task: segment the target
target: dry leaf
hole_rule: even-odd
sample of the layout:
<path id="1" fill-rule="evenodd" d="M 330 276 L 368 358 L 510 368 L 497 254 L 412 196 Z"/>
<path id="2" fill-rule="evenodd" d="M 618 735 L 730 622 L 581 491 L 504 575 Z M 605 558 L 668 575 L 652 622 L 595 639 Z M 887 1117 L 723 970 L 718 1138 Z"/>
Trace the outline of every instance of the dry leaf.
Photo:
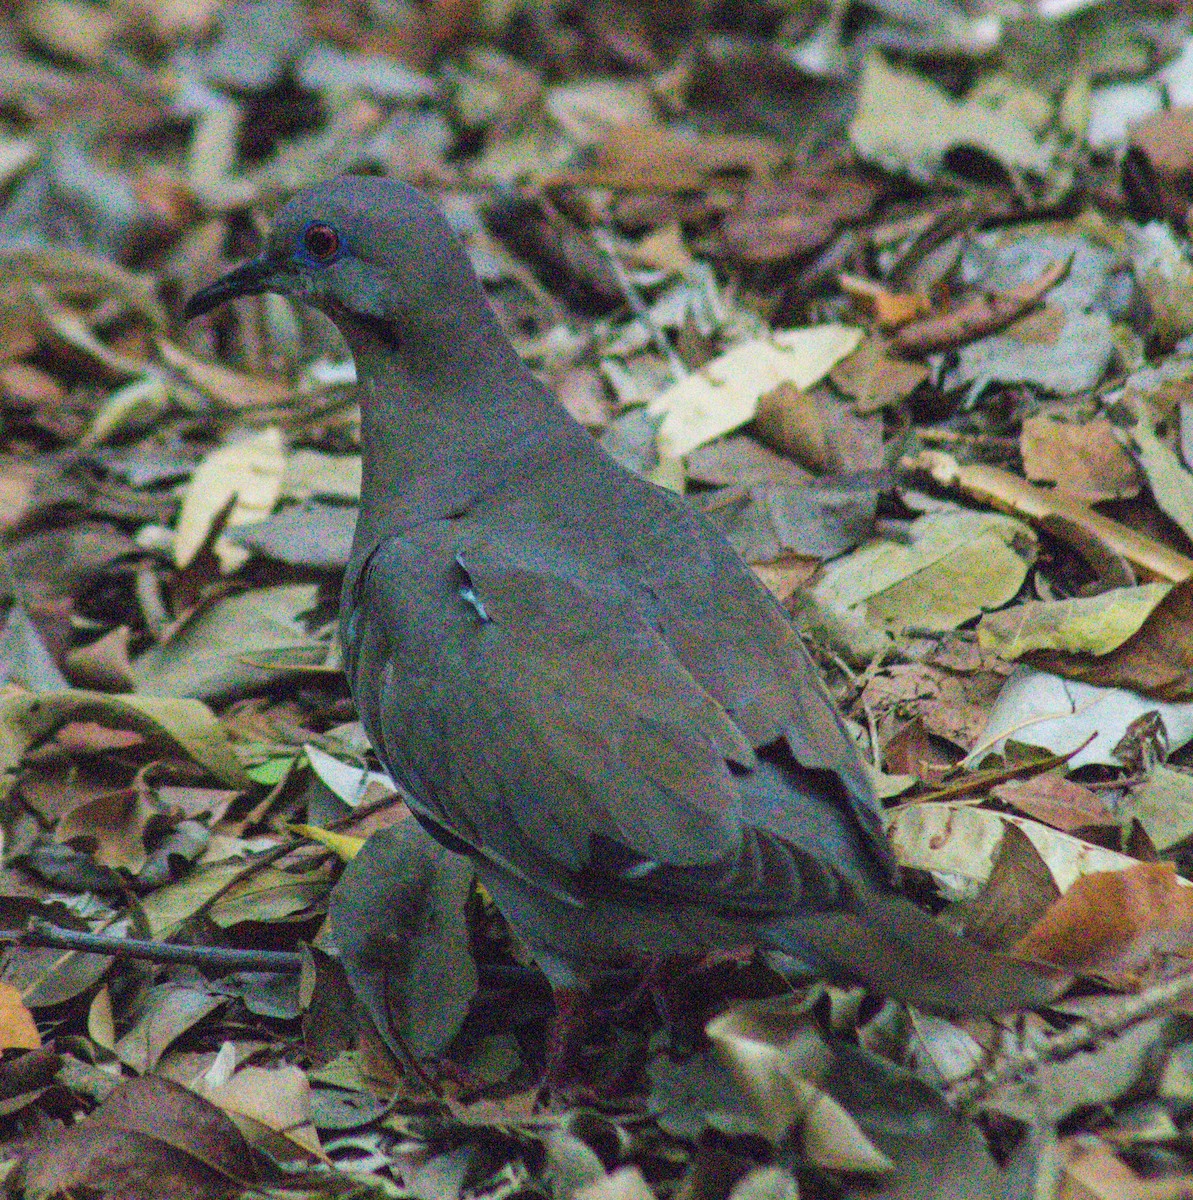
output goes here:
<path id="1" fill-rule="evenodd" d="M 1008 806 L 1064 832 L 1072 832 L 1093 826 L 1117 827 L 1119 821 L 1095 792 L 1058 774 L 1049 772 L 1022 780 L 1010 780 L 992 787 L 990 793 Z"/>
<path id="2" fill-rule="evenodd" d="M 1179 882 L 1172 862 L 1137 863 L 1124 870 L 1089 873 L 1078 880 L 1013 948 L 1017 955 L 1055 965 L 1074 974 L 1095 975 L 1122 987 L 1136 987 L 1144 977 L 1152 979 L 1165 974 L 1164 965 L 1169 955 L 1187 959 L 1193 950 L 1193 890 Z"/>
<path id="3" fill-rule="evenodd" d="M 1058 517 L 1084 530 L 1093 538 L 1104 543 L 1110 552 L 1120 555 L 1133 565 L 1162 580 L 1179 581 L 1193 576 L 1193 560 L 1163 544 L 1103 515 L 1062 493 L 1038 487 L 1002 468 L 980 464 L 960 464 L 950 455 L 937 451 L 924 451 L 914 458 L 902 460 L 905 468 L 926 470 L 941 486 L 955 486 L 980 503 L 1042 523 Z"/>
<path id="4" fill-rule="evenodd" d="M 778 331 L 768 340 L 757 339 L 738 345 L 662 393 L 648 405 L 650 414 L 663 416 L 657 436 L 660 457 L 681 458 L 703 444 L 732 431 L 754 418 L 759 397 L 787 382 L 805 390 L 823 378 L 836 363 L 856 347 L 862 335 L 858 329 L 834 324 L 803 329 Z"/>
<path id="5" fill-rule="evenodd" d="M 8 983 L 0 983 L 0 1051 L 15 1049 L 34 1050 L 41 1048 L 40 1035 L 33 1017 L 23 1001 L 18 989 Z"/>
<path id="6" fill-rule="evenodd" d="M 1138 495 L 1140 483 L 1138 470 L 1115 436 L 1113 426 L 1102 417 L 1082 424 L 1057 422 L 1046 417 L 1035 417 L 1024 420 L 1020 437 L 1020 448 L 1026 477 L 1031 481 L 1052 483 L 1061 491 L 1087 504 L 1105 500 Z"/>
<path id="7" fill-rule="evenodd" d="M 829 475 L 880 470 L 883 464 L 882 421 L 876 414 L 862 417 L 854 406 L 838 399 L 823 387 L 808 392 L 787 382 L 758 397 L 755 425 L 760 436 L 803 467 L 817 474 Z"/>
<path id="8" fill-rule="evenodd" d="M 1135 630 L 1104 653 L 1075 652 L 1071 649 L 1034 649 L 1023 655 L 1025 661 L 1038 669 L 1106 688 L 1123 688 L 1172 704 L 1193 699 L 1193 579 L 1174 585 L 1150 585 L 1166 589 Z M 1124 622 L 1107 641 L 1113 641 L 1130 626 Z M 1141 608 L 1150 603 L 1150 597 L 1141 597 Z M 1062 602 L 1081 606 L 1084 601 Z M 1142 593 L 1144 588 L 1127 590 Z"/>
<path id="9" fill-rule="evenodd" d="M 1140 630 L 1177 584 L 1152 584 L 1111 590 L 1093 596 L 1059 601 L 1029 601 L 983 617 L 978 627 L 979 648 L 1008 660 L 1015 660 L 1033 651 L 1056 650 L 1071 654 L 1104 656 L 1117 649 Z"/>
<path id="10" fill-rule="evenodd" d="M 213 451 L 197 467 L 188 484 L 177 523 L 174 546 L 175 565 L 182 569 L 191 563 L 209 536 L 214 520 L 235 496 L 235 501 L 226 520 L 227 526 L 243 525 L 261 521 L 268 517 L 279 497 L 285 464 L 282 436 L 278 429 L 271 427 Z M 224 574 L 234 570 L 248 559 L 249 551 L 223 539 L 217 539 L 214 548 Z"/>
<path id="11" fill-rule="evenodd" d="M 929 378 L 930 371 L 924 364 L 908 362 L 886 356 L 882 342 L 869 338 L 851 354 L 834 366 L 829 375 L 832 384 L 852 400 L 858 413 L 867 414 L 885 407 L 895 406 L 904 401 Z"/>

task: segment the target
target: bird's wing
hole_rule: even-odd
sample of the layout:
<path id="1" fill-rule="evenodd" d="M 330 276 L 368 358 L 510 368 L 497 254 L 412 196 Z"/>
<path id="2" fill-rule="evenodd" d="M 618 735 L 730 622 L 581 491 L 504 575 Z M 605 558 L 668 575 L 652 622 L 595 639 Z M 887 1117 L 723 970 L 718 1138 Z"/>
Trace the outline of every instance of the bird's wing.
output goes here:
<path id="1" fill-rule="evenodd" d="M 590 888 L 739 905 L 810 902 L 809 890 L 833 889 L 798 852 L 794 856 L 744 820 L 740 781 L 757 766 L 749 739 L 640 613 L 626 592 L 611 587 L 597 593 L 564 574 L 514 561 L 490 544 L 477 540 L 457 554 L 434 585 L 411 578 L 422 568 L 416 550 L 396 539 L 378 548 L 354 590 L 357 617 L 345 624 L 348 657 L 367 730 L 384 759 L 440 831 L 508 870 L 575 897 Z"/>
<path id="2" fill-rule="evenodd" d="M 681 499 L 626 475 L 617 482 L 635 494 L 622 510 L 638 514 L 639 525 L 626 540 L 634 547 L 635 561 L 627 567 L 648 595 L 653 621 L 687 670 L 726 710 L 755 749 L 784 740 L 797 762 L 806 768 L 832 772 L 840 779 L 853 817 L 864 834 L 877 861 L 889 872 L 892 864 L 873 787 L 855 745 L 788 615 L 707 520 Z"/>

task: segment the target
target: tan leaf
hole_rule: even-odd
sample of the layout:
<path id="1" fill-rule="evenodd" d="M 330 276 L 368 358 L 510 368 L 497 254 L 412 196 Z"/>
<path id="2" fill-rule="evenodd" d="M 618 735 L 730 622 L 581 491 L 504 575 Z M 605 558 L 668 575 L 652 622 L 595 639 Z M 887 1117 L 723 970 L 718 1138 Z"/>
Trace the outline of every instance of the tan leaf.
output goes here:
<path id="1" fill-rule="evenodd" d="M 1024 419 L 1020 437 L 1020 448 L 1025 474 L 1030 481 L 1053 483 L 1059 490 L 1088 503 L 1137 495 L 1140 487 L 1139 471 L 1115 436 L 1113 426 L 1103 417 L 1083 424 L 1057 422 L 1044 416 Z"/>
<path id="2" fill-rule="evenodd" d="M 17 988 L 8 983 L 0 983 L 0 1050 L 18 1049 L 31 1050 L 40 1048 L 41 1040 L 36 1024 L 29 1010 L 25 1005 Z"/>
<path id="3" fill-rule="evenodd" d="M 175 564 L 181 569 L 190 564 L 206 541 L 215 519 L 232 498 L 236 498 L 226 522 L 230 527 L 267 519 L 278 499 L 285 465 L 282 437 L 278 428 L 270 427 L 243 439 L 223 446 L 209 454 L 196 469 L 187 487 L 177 524 L 174 548 Z M 215 550 L 225 574 L 248 560 L 249 551 L 221 538 L 216 541 Z"/>

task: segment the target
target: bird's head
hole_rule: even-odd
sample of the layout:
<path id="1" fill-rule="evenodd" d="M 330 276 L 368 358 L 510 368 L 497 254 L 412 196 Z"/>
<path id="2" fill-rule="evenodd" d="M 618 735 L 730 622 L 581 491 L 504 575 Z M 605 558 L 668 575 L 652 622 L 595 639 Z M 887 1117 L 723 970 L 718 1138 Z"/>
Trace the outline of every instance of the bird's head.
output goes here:
<path id="1" fill-rule="evenodd" d="M 482 293 L 462 248 L 433 202 L 414 188 L 394 180 L 346 176 L 299 191 L 280 210 L 262 253 L 196 293 L 184 306 L 187 320 L 208 312 L 234 297 L 274 292 L 311 304 L 325 311 L 351 340 L 354 327 L 374 328 L 382 322 L 389 337 L 404 344 L 407 333 L 444 336 L 447 326 L 469 320 Z"/>

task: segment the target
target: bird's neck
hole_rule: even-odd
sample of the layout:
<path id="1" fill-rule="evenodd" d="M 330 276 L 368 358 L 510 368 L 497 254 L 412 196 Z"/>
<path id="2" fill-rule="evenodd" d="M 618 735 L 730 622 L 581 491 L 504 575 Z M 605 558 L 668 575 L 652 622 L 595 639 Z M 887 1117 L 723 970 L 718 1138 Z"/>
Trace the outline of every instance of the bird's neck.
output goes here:
<path id="1" fill-rule="evenodd" d="M 361 395 L 363 475 L 362 506 L 357 535 L 358 546 L 400 529 L 465 512 L 481 496 L 506 482 L 569 433 L 566 415 L 525 368 L 487 310 L 472 321 L 439 329 L 445 344 L 412 344 L 398 332 L 391 340 L 380 327 L 342 327 L 353 350 Z"/>

